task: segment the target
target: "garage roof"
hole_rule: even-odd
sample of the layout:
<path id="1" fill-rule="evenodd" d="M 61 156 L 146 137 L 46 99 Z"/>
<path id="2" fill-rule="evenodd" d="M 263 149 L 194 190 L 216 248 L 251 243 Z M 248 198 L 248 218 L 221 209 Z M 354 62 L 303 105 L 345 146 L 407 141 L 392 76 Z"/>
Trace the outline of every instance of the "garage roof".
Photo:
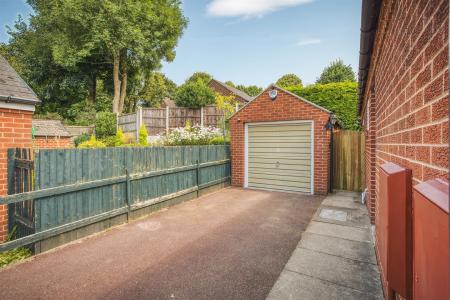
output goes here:
<path id="1" fill-rule="evenodd" d="M 64 126 L 60 120 L 51 120 L 37 119 L 33 119 L 32 122 L 32 126 L 35 131 L 34 135 L 37 136 L 48 136 L 67 137 L 71 137 L 72 135 L 70 133 Z"/>
<path id="2" fill-rule="evenodd" d="M 331 114 L 332 112 L 308 100 L 293 93 L 278 86 L 274 84 L 271 84 L 258 95 L 248 102 L 232 115 L 229 119 L 233 118 L 233 117 L 248 105 L 259 98 L 260 96 L 269 90 L 274 88 L 282 91 L 302 101 L 319 109 L 327 113 Z"/>

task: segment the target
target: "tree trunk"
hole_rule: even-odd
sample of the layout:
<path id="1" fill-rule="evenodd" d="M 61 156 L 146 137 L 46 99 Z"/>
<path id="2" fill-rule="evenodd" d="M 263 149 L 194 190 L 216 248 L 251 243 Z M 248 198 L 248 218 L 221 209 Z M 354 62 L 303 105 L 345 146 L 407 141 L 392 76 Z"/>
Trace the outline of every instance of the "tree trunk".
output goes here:
<path id="1" fill-rule="evenodd" d="M 118 52 L 119 51 L 115 51 L 113 55 L 113 74 L 114 88 L 113 109 L 113 113 L 120 113 L 119 108 L 121 90 L 121 82 L 119 76 L 120 60 L 120 56 Z"/>
<path id="2" fill-rule="evenodd" d="M 89 90 L 89 94 L 88 98 L 91 103 L 95 103 L 96 101 L 97 84 L 96 79 L 97 78 L 96 73 L 92 73 L 88 84 L 89 85 L 88 90 Z"/>
<path id="3" fill-rule="evenodd" d="M 123 61 L 122 66 L 122 78 L 120 90 L 119 112 L 120 113 L 122 113 L 123 112 L 124 104 L 126 96 L 127 84 L 127 71 L 125 63 Z"/>

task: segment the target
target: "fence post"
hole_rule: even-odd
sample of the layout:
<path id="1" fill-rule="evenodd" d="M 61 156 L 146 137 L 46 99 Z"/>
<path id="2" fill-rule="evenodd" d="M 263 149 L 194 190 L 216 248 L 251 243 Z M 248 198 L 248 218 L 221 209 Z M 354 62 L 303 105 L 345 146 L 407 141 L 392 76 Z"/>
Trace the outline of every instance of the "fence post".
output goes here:
<path id="1" fill-rule="evenodd" d="M 126 175 L 126 198 L 125 196 L 127 207 L 128 207 L 127 216 L 127 222 L 129 222 L 131 209 L 130 200 L 131 202 L 131 185 L 130 176 L 128 168 L 125 169 Z"/>
<path id="2" fill-rule="evenodd" d="M 201 124 L 200 124 L 203 128 L 204 124 L 204 107 L 201 107 L 200 111 L 201 115 Z"/>
<path id="3" fill-rule="evenodd" d="M 200 184 L 199 180 L 199 176 L 200 166 L 198 158 L 196 161 L 197 168 L 196 166 L 196 177 L 197 193 L 197 198 L 199 195 L 199 188 Z"/>
<path id="4" fill-rule="evenodd" d="M 140 128 L 143 123 L 142 119 L 143 119 L 142 107 L 139 106 L 136 112 L 136 141 L 139 141 L 139 132 Z"/>
<path id="5" fill-rule="evenodd" d="M 169 109 L 171 108 L 167 107 L 166 108 L 166 114 L 165 118 L 166 124 L 165 123 L 166 127 L 166 135 L 169 131 Z"/>

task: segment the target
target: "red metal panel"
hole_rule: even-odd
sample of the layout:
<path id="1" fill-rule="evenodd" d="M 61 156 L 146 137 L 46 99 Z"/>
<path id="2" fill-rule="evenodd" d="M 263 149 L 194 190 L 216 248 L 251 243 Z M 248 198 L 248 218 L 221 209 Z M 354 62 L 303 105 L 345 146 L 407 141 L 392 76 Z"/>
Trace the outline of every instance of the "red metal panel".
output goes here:
<path id="1" fill-rule="evenodd" d="M 382 267 L 383 276 L 385 281 L 385 294 L 388 299 L 393 299 L 395 293 L 407 299 L 411 299 L 412 289 L 412 244 L 411 239 L 412 235 L 411 230 L 411 195 L 412 191 L 411 182 L 411 170 L 407 169 L 392 163 L 387 163 L 381 166 L 380 179 L 380 189 L 378 214 L 377 219 L 377 243 L 379 247 L 378 251 Z"/>
<path id="2" fill-rule="evenodd" d="M 414 277 L 413 292 L 415 300 L 426 299 L 450 299 L 449 284 L 449 232 L 448 223 L 449 205 L 448 200 L 449 186 L 447 181 L 436 179 L 419 184 L 414 187 L 413 206 L 413 265 Z"/>

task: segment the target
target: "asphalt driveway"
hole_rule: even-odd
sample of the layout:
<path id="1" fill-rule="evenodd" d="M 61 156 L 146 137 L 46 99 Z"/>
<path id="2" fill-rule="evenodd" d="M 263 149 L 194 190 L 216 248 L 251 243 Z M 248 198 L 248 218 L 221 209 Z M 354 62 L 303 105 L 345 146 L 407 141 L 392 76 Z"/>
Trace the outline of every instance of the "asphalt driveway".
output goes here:
<path id="1" fill-rule="evenodd" d="M 296 194 L 228 188 L 156 213 L 140 220 L 79 241 L 37 256 L 30 260 L 0 271 L 0 281 L 3 287 L 0 291 L 0 299 L 7 299 L 146 299 L 263 299 L 267 296 L 299 241 L 311 218 L 323 198 Z"/>

